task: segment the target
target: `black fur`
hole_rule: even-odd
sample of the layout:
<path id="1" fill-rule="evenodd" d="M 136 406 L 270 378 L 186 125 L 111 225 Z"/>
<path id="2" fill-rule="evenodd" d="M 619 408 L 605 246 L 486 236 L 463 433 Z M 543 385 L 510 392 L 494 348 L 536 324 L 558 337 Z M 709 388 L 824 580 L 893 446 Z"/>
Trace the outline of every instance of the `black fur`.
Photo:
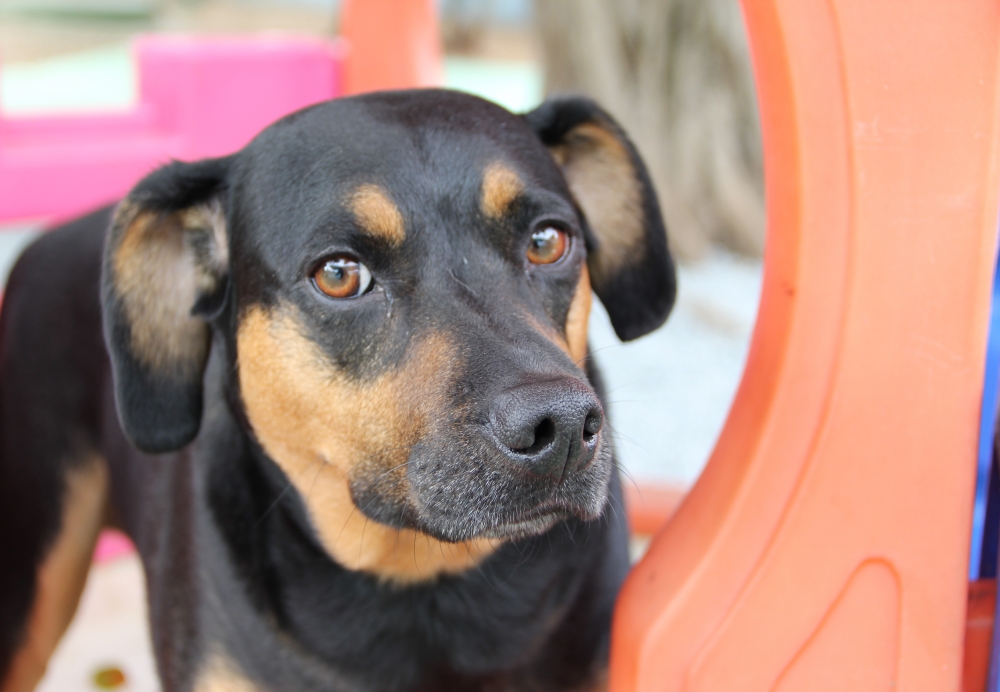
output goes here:
<path id="1" fill-rule="evenodd" d="M 35 570 L 56 537 L 60 525 L 65 473 L 71 469 L 75 448 L 98 445 L 100 410 L 95 402 L 108 375 L 108 361 L 100 331 L 99 274 L 103 233 L 111 214 L 107 208 L 47 234 L 27 248 L 9 276 L 0 317 L 0 680 L 9 663 L 13 649 L 23 640 L 23 626 L 35 594 Z"/>
<path id="2" fill-rule="evenodd" d="M 547 148 L 576 124 L 596 121 L 628 145 L 643 193 L 647 239 L 636 265 L 597 290 L 621 336 L 630 339 L 662 323 L 673 299 L 673 268 L 648 175 L 622 133 L 595 105 L 581 99 L 548 103 L 522 119 L 474 97 L 437 90 L 375 95 L 321 104 L 278 121 L 235 156 L 193 164 L 172 163 L 139 182 L 111 224 L 111 208 L 46 234 L 26 251 L 11 274 L 0 318 L 0 680 L 20 641 L 35 592 L 34 574 L 60 527 L 64 476 L 81 448 L 98 450 L 110 468 L 112 517 L 135 541 L 147 572 L 153 644 L 165 691 L 189 690 L 210 653 L 221 653 L 245 676 L 265 690 L 575 690 L 595 682 L 606 662 L 612 608 L 629 563 L 621 490 L 607 438 L 576 467 L 570 459 L 564 477 L 534 474 L 507 463 L 490 435 L 490 409 L 501 394 L 527 382 L 556 383 L 562 397 L 603 397 L 596 371 L 571 359 L 532 324 L 563 329 L 585 257 L 585 222 Z M 295 306 L 304 334 L 331 364 L 360 388 L 401 367 L 409 348 L 429 331 L 450 334 L 460 374 L 448 382 L 446 404 L 408 454 L 408 496 L 393 496 L 368 477 L 351 480 L 355 504 L 371 520 L 451 541 L 466 540 L 542 511 L 556 523 L 534 535 L 515 536 L 473 570 L 406 587 L 342 567 L 325 551 L 310 522 L 308 505 L 256 437 L 240 388 L 236 335 L 242 320 L 253 307 Z M 121 292 L 109 264 L 135 210 L 166 216 L 208 202 L 220 205 L 226 217 L 229 267 L 186 307 L 205 329 L 193 332 L 193 369 L 154 373 L 134 353 Z M 343 205 L 344 194 L 363 182 L 387 189 L 406 223 L 406 238 L 398 246 L 367 234 Z M 319 293 L 308 278 L 320 259 L 344 251 L 360 257 L 378 280 L 376 291 L 338 303 Z M 516 170 L 527 185 L 501 219 L 485 217 L 479 202 L 482 169 L 500 159 Z M 524 264 L 528 237 L 539 224 L 555 225 L 573 238 L 566 260 L 544 268 Z M 99 275 L 104 253 L 103 311 L 108 348 L 102 339 Z M 206 235 L 189 248 L 197 260 Z"/>
<path id="3" fill-rule="evenodd" d="M 152 211 L 167 213 L 185 209 L 207 201 L 214 197 L 224 195 L 228 171 L 233 157 L 224 157 L 189 163 L 175 161 L 156 170 L 141 180 L 129 194 L 129 199 Z"/>

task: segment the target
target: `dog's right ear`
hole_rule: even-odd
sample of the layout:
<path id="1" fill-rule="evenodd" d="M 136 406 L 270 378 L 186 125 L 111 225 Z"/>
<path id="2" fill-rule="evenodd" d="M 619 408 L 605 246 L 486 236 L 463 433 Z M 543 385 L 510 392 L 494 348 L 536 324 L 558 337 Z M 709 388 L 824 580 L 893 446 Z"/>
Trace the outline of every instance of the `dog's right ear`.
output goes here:
<path id="1" fill-rule="evenodd" d="M 203 373 L 210 345 L 210 329 L 202 314 L 207 304 L 217 308 L 224 299 L 229 267 L 225 207 L 226 180 L 232 157 L 191 163 L 175 162 L 158 169 L 141 181 L 117 207 L 105 246 L 102 275 L 104 333 L 111 359 L 117 408 L 123 430 L 136 447 L 151 454 L 178 450 L 195 438 L 201 422 Z"/>
<path id="2" fill-rule="evenodd" d="M 583 97 L 552 97 L 523 117 L 552 155 L 559 166 L 589 228 L 588 261 L 591 285 L 605 307 L 617 334 L 624 341 L 643 336 L 661 325 L 670 313 L 676 294 L 676 275 L 656 194 L 646 168 L 634 146 L 610 115 L 590 99 Z"/>

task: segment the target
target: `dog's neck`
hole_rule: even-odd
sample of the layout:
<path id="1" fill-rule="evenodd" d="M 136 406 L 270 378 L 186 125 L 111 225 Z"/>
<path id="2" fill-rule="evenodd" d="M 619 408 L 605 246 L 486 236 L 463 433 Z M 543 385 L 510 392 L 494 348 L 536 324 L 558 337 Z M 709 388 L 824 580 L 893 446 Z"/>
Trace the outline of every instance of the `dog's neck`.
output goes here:
<path id="1" fill-rule="evenodd" d="M 304 506 L 277 467 L 251 439 L 241 436 L 245 451 L 235 468 L 215 467 L 216 481 L 208 483 L 213 519 L 232 558 L 226 568 L 237 570 L 248 601 L 257 604 L 259 619 L 277 622 L 296 645 L 321 661 L 333 677 L 359 680 L 360 687 L 387 690 L 462 689 L 467 685 L 481 685 L 502 670 L 516 669 L 523 680 L 541 675 L 530 662 L 537 658 L 552 662 L 553 651 L 571 651 L 559 675 L 576 675 L 584 682 L 591 671 L 572 670 L 578 660 L 601 660 L 601 653 L 593 651 L 607 642 L 579 641 L 580 632 L 604 630 L 563 625 L 554 631 L 562 613 L 575 604 L 593 618 L 610 618 L 610 612 L 591 612 L 586 603 L 605 587 L 584 581 L 601 572 L 592 563 L 604 557 L 610 517 L 591 522 L 565 521 L 543 535 L 504 545 L 472 571 L 456 576 L 441 576 L 432 583 L 408 585 L 391 584 L 363 572 L 347 569 L 332 559 L 312 532 Z M 231 434 L 242 435 L 234 421 Z M 262 642 L 261 657 L 271 644 Z M 246 641 L 221 646 L 247 646 Z M 384 660 L 394 661 L 392 666 L 379 665 Z"/>

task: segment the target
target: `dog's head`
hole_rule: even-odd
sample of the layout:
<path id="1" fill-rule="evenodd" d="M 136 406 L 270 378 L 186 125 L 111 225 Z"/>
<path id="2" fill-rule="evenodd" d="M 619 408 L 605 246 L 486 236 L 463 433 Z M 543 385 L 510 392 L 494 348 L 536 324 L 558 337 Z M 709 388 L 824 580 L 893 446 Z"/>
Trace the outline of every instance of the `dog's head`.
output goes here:
<path id="1" fill-rule="evenodd" d="M 620 338 L 635 338 L 662 324 L 672 306 L 675 284 L 662 221 L 647 173 L 631 144 L 608 115 L 586 99 L 554 100 L 521 117 L 472 96 L 434 90 L 378 94 L 329 102 L 298 112 L 269 127 L 242 151 L 226 159 L 171 164 L 146 177 L 120 205 L 107 242 L 103 283 L 106 337 L 111 351 L 119 415 L 134 445 L 149 452 L 174 451 L 194 440 L 201 424 L 204 369 L 212 336 L 228 342 L 239 405 L 254 438 L 300 492 L 320 542 L 340 563 L 405 580 L 461 569 L 490 551 L 498 540 L 540 533 L 567 516 L 594 520 L 603 511 L 612 461 L 602 406 L 583 371 L 592 288 L 604 304 Z M 414 560 L 402 535 L 425 560 Z"/>

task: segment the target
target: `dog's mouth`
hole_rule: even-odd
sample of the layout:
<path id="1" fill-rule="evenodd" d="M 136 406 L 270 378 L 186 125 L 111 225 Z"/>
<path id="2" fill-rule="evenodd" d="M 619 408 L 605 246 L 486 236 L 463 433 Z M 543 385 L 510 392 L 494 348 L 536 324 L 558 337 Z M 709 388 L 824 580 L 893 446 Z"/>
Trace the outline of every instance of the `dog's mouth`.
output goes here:
<path id="1" fill-rule="evenodd" d="M 589 464 L 574 469 L 559 479 L 530 473 L 497 453 L 495 444 L 475 426 L 445 437 L 445 444 L 431 436 L 413 446 L 394 492 L 389 492 L 385 472 L 359 475 L 351 480 L 351 499 L 362 514 L 393 528 L 414 529 L 444 542 L 457 543 L 480 538 L 505 541 L 522 539 L 543 534 L 569 519 L 595 521 L 604 509 L 612 466 L 610 447 L 598 443 Z"/>
<path id="2" fill-rule="evenodd" d="M 483 531 L 480 535 L 484 538 L 506 540 L 516 540 L 542 534 L 560 522 L 570 517 L 564 510 L 553 509 L 546 512 L 540 513 L 528 518 L 521 519 L 501 524 Z"/>

